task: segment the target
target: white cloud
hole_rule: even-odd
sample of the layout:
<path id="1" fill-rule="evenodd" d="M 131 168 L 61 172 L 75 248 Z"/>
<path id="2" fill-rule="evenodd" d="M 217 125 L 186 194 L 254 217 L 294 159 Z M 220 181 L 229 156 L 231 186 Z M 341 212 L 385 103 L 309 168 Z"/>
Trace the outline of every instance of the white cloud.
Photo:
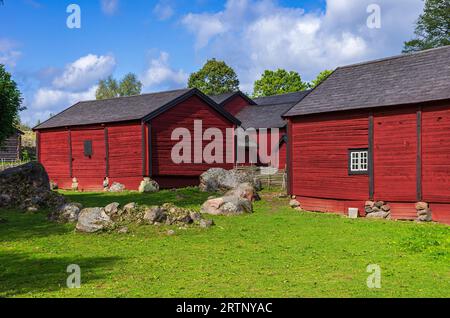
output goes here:
<path id="1" fill-rule="evenodd" d="M 6 39 L 0 39 L 0 64 L 2 64 L 8 66 L 12 68 L 16 66 L 18 60 L 21 56 L 22 54 L 21 52 L 17 50 L 17 44 L 13 41 Z"/>
<path id="2" fill-rule="evenodd" d="M 169 64 L 169 54 L 166 52 L 160 52 L 159 57 L 151 59 L 150 64 L 148 68 L 141 78 L 145 90 L 169 89 L 182 87 L 186 87 L 188 76 L 183 70 L 176 70 L 172 68 Z"/>
<path id="3" fill-rule="evenodd" d="M 162 21 L 170 19 L 174 14 L 175 13 L 173 8 L 170 4 L 165 1 L 159 1 L 156 5 L 153 10 L 154 14 L 156 15 L 158 19 Z"/>
<path id="4" fill-rule="evenodd" d="M 187 31 L 195 35 L 195 48 L 208 57 L 216 57 L 224 60 L 236 69 L 241 80 L 241 89 L 251 92 L 254 79 L 259 77 L 264 69 L 284 68 L 298 71 L 305 80 L 311 80 L 321 71 L 343 65 L 401 53 L 403 41 L 409 40 L 413 33 L 414 23 L 423 9 L 423 0 L 377 0 L 376 2 L 381 8 L 381 29 L 368 29 L 366 22 L 368 17 L 367 8 L 374 0 L 327 0 L 327 7 L 325 11 L 305 12 L 302 8 L 282 7 L 277 1 L 265 0 L 228 0 L 223 11 L 208 13 L 189 13 L 181 20 Z"/>
<path id="5" fill-rule="evenodd" d="M 38 120 L 42 121 L 48 119 L 49 114 L 56 114 L 76 103 L 80 101 L 95 99 L 95 95 L 98 80 L 106 77 L 112 74 L 116 65 L 114 57 L 109 55 L 98 55 L 90 54 L 79 58 L 66 66 L 62 71 L 53 67 L 45 68 L 35 74 L 38 81 L 38 86 L 30 87 L 30 93 L 25 96 L 26 105 L 27 109 L 21 115 L 22 120 L 32 125 Z"/>
<path id="6" fill-rule="evenodd" d="M 66 66 L 64 72 L 53 80 L 53 84 L 56 88 L 74 90 L 83 90 L 91 86 L 100 79 L 107 77 L 114 71 L 116 64 L 115 58 L 109 55 L 101 56 L 90 54 L 80 58 L 74 62 Z"/>
<path id="7" fill-rule="evenodd" d="M 101 6 L 103 13 L 108 14 L 106 15 L 111 15 L 115 14 L 118 8 L 119 4 L 119 0 L 101 0 Z"/>
<path id="8" fill-rule="evenodd" d="M 49 110 L 47 111 L 55 110 L 59 112 L 60 107 L 67 107 L 72 105 L 80 101 L 90 100 L 95 99 L 95 93 L 97 88 L 97 84 L 85 91 L 79 92 L 73 92 L 61 90 L 50 88 L 42 88 L 37 91 L 34 96 L 32 107 L 36 110 Z"/>

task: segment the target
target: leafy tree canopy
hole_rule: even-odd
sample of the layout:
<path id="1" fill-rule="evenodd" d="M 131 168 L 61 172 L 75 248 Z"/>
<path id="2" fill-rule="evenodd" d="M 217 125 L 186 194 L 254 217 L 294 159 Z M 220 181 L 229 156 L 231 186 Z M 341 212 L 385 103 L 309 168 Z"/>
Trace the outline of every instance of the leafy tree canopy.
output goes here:
<path id="1" fill-rule="evenodd" d="M 189 88 L 196 88 L 208 95 L 217 95 L 226 93 L 239 91 L 239 81 L 235 71 L 224 62 L 213 59 L 207 61 L 205 65 L 197 72 L 191 74 L 189 78 L 188 85 Z"/>
<path id="2" fill-rule="evenodd" d="M 0 65 L 0 145 L 4 142 L 6 138 L 10 137 L 14 133 L 14 129 L 19 123 L 19 112 L 25 109 L 25 108 L 21 106 L 22 100 L 21 93 L 17 87 L 17 84 L 11 79 L 11 74 L 6 71 L 4 65 Z"/>
<path id="3" fill-rule="evenodd" d="M 259 97 L 270 96 L 289 93 L 301 91 L 308 89 L 308 84 L 302 81 L 301 76 L 297 72 L 293 71 L 289 72 L 283 69 L 279 69 L 276 71 L 265 70 L 260 79 L 255 81 L 254 86 L 253 97 Z"/>
<path id="4" fill-rule="evenodd" d="M 333 72 L 332 70 L 325 70 L 320 73 L 319 74 L 314 80 L 309 83 L 309 86 L 311 89 L 314 88 L 319 85 L 330 76 Z"/>
<path id="5" fill-rule="evenodd" d="M 450 0 L 426 0 L 423 14 L 420 15 L 416 25 L 415 34 L 415 38 L 410 41 L 404 43 L 403 53 L 407 53 L 444 46 L 450 45 Z"/>
<path id="6" fill-rule="evenodd" d="M 128 96 L 139 95 L 141 92 L 142 88 L 142 84 L 137 78 L 135 74 L 131 73 L 129 73 L 124 77 L 119 86 L 119 95 L 122 96 Z"/>
<path id="7" fill-rule="evenodd" d="M 140 95 L 142 88 L 142 84 L 137 78 L 135 74 L 129 73 L 119 82 L 111 76 L 106 79 L 99 81 L 98 86 L 96 93 L 96 99 L 99 100 L 120 97 L 127 96 Z"/>

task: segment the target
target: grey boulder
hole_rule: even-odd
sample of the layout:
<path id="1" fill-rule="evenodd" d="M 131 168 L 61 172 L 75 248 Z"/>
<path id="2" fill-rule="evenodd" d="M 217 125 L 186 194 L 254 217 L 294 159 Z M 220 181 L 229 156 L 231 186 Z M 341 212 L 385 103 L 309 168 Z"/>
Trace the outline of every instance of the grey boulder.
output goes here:
<path id="1" fill-rule="evenodd" d="M 78 222 L 75 229 L 79 232 L 88 233 L 93 233 L 98 232 L 104 230 L 113 225 L 111 219 L 105 212 L 104 208 L 86 208 L 88 209 L 83 209 L 80 213 L 78 218 Z"/>

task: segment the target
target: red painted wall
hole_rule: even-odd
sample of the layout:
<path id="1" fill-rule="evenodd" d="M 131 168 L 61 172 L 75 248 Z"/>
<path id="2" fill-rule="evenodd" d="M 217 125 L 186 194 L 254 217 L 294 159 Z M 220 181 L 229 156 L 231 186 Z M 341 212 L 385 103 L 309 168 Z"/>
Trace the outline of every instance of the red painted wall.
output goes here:
<path id="1" fill-rule="evenodd" d="M 138 189 L 139 185 L 142 180 L 143 174 L 142 151 L 142 128 L 140 122 L 125 124 L 108 126 L 109 152 L 109 173 L 110 183 L 117 182 L 124 184 L 127 189 Z"/>
<path id="2" fill-rule="evenodd" d="M 152 138 L 152 163 L 153 167 L 152 175 L 156 177 L 159 176 L 199 176 L 208 169 L 214 167 L 221 167 L 227 169 L 232 169 L 234 164 L 208 164 L 204 162 L 200 164 L 194 164 L 194 149 L 192 145 L 191 163 L 176 164 L 172 160 L 171 155 L 172 147 L 180 141 L 171 141 L 172 132 L 177 128 L 187 128 L 191 133 L 192 143 L 194 139 L 194 120 L 202 120 L 203 126 L 203 132 L 209 128 L 218 128 L 222 130 L 224 140 L 223 144 L 224 148 L 223 156 L 225 162 L 226 156 L 226 128 L 233 128 L 233 124 L 199 98 L 194 96 L 183 102 L 157 117 L 151 120 Z M 233 140 L 229 140 L 230 149 L 234 149 Z M 203 141 L 203 147 L 210 143 L 210 141 Z"/>
<path id="3" fill-rule="evenodd" d="M 39 156 L 39 161 L 44 165 L 51 181 L 57 182 L 58 186 L 62 188 L 70 188 L 71 183 L 70 178 L 69 157 L 69 138 L 67 130 L 53 130 L 49 131 L 41 131 L 39 134 L 38 146 Z"/>
<path id="4" fill-rule="evenodd" d="M 71 129 L 72 147 L 72 155 L 73 161 L 72 175 L 77 178 L 79 185 L 82 190 L 92 190 L 101 189 L 103 181 L 106 175 L 106 157 L 104 132 L 104 128 L 94 128 L 90 129 Z M 84 141 L 91 140 L 93 153 L 91 157 L 84 156 Z M 66 160 L 66 165 L 68 164 Z"/>
<path id="5" fill-rule="evenodd" d="M 417 121 L 416 108 L 409 108 L 405 109 L 374 113 L 374 172 L 375 198 L 381 200 L 391 202 L 413 202 L 417 199 L 416 176 L 417 148 Z"/>
<path id="6" fill-rule="evenodd" d="M 107 163 L 106 156 L 105 128 L 108 132 L 109 150 L 109 174 L 110 184 L 117 182 L 124 184 L 127 189 L 136 190 L 142 179 L 142 143 L 141 122 L 130 123 L 112 124 L 104 126 L 98 125 L 71 128 L 70 130 L 64 129 L 44 130 L 40 132 L 39 144 L 40 160 L 48 172 L 50 179 L 57 182 L 59 187 L 63 189 L 70 189 L 72 182 L 70 175 L 70 168 L 69 155 L 70 151 L 69 140 L 69 133 L 71 137 L 72 165 L 72 176 L 77 178 L 80 190 L 102 190 L 103 181 L 106 176 L 106 167 Z M 93 155 L 89 158 L 84 155 L 84 144 L 85 140 L 92 140 Z"/>
<path id="7" fill-rule="evenodd" d="M 292 121 L 291 138 L 291 148 L 292 172 L 290 180 L 292 185 L 292 192 L 296 195 L 305 197 L 324 198 L 343 200 L 366 200 L 368 196 L 368 175 L 355 175 L 349 176 L 348 167 L 348 149 L 353 148 L 368 148 L 368 114 L 361 113 L 359 114 L 346 114 L 315 116 L 296 118 Z"/>
<path id="8" fill-rule="evenodd" d="M 448 102 L 379 110 L 373 111 L 374 119 L 374 199 L 386 201 L 391 205 L 392 218 L 412 220 L 417 217 L 414 205 L 417 200 L 417 163 L 418 158 L 417 111 L 422 110 L 421 142 L 422 146 L 422 181 L 423 201 L 429 202 L 433 212 L 433 220 L 450 224 L 450 105 Z M 348 176 L 348 148 L 368 148 L 368 124 L 369 112 L 351 113 L 328 114 L 293 118 L 289 120 L 290 132 L 290 170 L 289 181 L 290 193 L 297 195 L 305 209 L 315 211 L 345 213 L 349 207 L 359 207 L 361 212 L 365 200 L 369 199 L 368 184 L 369 180 L 367 175 L 359 176 Z"/>
<path id="9" fill-rule="evenodd" d="M 222 106 L 228 111 L 228 112 L 234 116 L 244 109 L 245 107 L 249 105 L 248 101 L 243 98 L 240 96 L 235 96 Z"/>
<path id="10" fill-rule="evenodd" d="M 272 154 L 272 150 L 273 150 L 275 146 L 279 154 L 279 161 L 278 168 L 281 169 L 285 169 L 286 167 L 286 154 L 287 146 L 285 142 L 282 143 L 280 148 L 279 146 L 279 142 L 282 137 L 286 134 L 286 130 L 285 128 L 281 128 L 280 130 L 279 128 L 279 136 L 275 145 L 272 144 L 272 133 L 270 129 L 267 129 L 267 131 L 259 130 L 258 133 L 258 145 L 261 145 L 262 140 L 266 140 L 269 151 L 267 152 L 268 156 Z"/>
<path id="11" fill-rule="evenodd" d="M 424 200 L 430 202 L 450 203 L 450 104 L 428 108 L 423 108 L 422 123 L 422 135 L 423 185 L 422 183 Z"/>

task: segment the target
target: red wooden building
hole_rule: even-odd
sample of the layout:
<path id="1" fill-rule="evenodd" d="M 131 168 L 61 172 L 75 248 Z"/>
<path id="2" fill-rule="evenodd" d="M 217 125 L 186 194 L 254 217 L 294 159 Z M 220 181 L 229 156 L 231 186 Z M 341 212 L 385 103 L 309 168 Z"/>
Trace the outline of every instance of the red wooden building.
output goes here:
<path id="1" fill-rule="evenodd" d="M 310 93 L 287 113 L 289 146 L 288 152 L 289 184 L 290 193 L 297 196 L 304 209 L 313 211 L 347 213 L 348 207 L 356 207 L 363 212 L 365 200 L 380 200 L 390 203 L 393 218 L 399 219 L 413 219 L 417 217 L 414 205 L 418 200 L 430 203 L 434 221 L 450 223 L 450 47 L 436 49 L 338 68 L 329 78 Z"/>
<path id="2" fill-rule="evenodd" d="M 196 89 L 185 89 L 172 91 L 95 101 L 80 102 L 34 128 L 37 133 L 37 153 L 39 161 L 45 166 L 50 177 L 60 188 L 67 189 L 71 187 L 72 179 L 76 177 L 80 190 L 102 190 L 104 178 L 108 177 L 110 184 L 117 182 L 124 184 L 128 190 L 136 190 L 144 177 L 151 177 L 164 188 L 180 187 L 198 184 L 200 175 L 209 168 L 216 167 L 232 169 L 235 165 L 226 158 L 229 154 L 224 151 L 224 164 L 194 163 L 194 153 L 192 153 L 192 163 L 174 163 L 171 157 L 172 148 L 179 142 L 172 140 L 172 133 L 177 128 L 187 128 L 194 139 L 194 120 L 202 120 L 202 134 L 209 128 L 220 128 L 225 139 L 227 135 L 227 128 L 235 129 L 239 126 L 258 129 L 258 141 L 265 137 L 270 142 L 270 133 L 264 133 L 261 129 L 280 128 L 280 135 L 275 148 L 269 143 L 270 148 L 280 152 L 280 168 L 286 168 L 286 121 L 280 116 L 304 97 L 306 92 L 295 93 L 252 100 L 241 92 L 208 97 Z M 224 140 L 224 149 L 235 149 L 235 142 L 233 138 Z M 203 141 L 204 147 L 211 141 Z M 235 158 L 234 152 L 230 157 Z"/>
<path id="3" fill-rule="evenodd" d="M 124 184 L 128 190 L 136 190 L 144 177 L 152 177 L 163 187 L 178 187 L 198 184 L 198 176 L 211 167 L 233 168 L 233 163 L 215 164 L 199 163 L 187 163 L 175 164 L 171 159 L 172 148 L 178 141 L 171 140 L 172 132 L 177 128 L 189 129 L 194 139 L 194 120 L 203 120 L 202 133 L 209 128 L 220 128 L 225 137 L 227 128 L 235 128 L 241 123 L 233 116 L 207 96 L 196 89 L 180 90 L 95 101 L 80 102 L 36 127 L 37 137 L 38 159 L 45 167 L 51 179 L 56 182 L 60 188 L 71 188 L 72 178 L 77 178 L 81 190 L 102 190 L 104 177 L 108 177 L 110 181 Z M 234 145 L 228 145 L 224 138 L 224 146 L 233 149 Z M 203 146 L 210 142 L 203 141 Z"/>
<path id="4" fill-rule="evenodd" d="M 258 148 L 263 138 L 267 140 L 268 149 L 279 152 L 279 160 L 278 169 L 286 169 L 287 140 L 286 131 L 287 121 L 282 118 L 282 115 L 305 97 L 309 91 L 299 92 L 251 99 L 241 92 L 225 94 L 217 96 L 213 96 L 212 98 L 240 121 L 244 129 L 254 128 L 256 131 L 257 144 L 253 147 Z M 279 140 L 277 140 L 277 145 L 272 145 L 271 130 L 273 128 L 279 129 Z M 254 163 L 247 153 L 245 165 L 254 164 L 262 164 L 258 158 Z M 252 146 L 248 143 L 244 145 L 239 146 L 248 148 Z M 268 155 L 273 154 L 269 150 Z"/>

